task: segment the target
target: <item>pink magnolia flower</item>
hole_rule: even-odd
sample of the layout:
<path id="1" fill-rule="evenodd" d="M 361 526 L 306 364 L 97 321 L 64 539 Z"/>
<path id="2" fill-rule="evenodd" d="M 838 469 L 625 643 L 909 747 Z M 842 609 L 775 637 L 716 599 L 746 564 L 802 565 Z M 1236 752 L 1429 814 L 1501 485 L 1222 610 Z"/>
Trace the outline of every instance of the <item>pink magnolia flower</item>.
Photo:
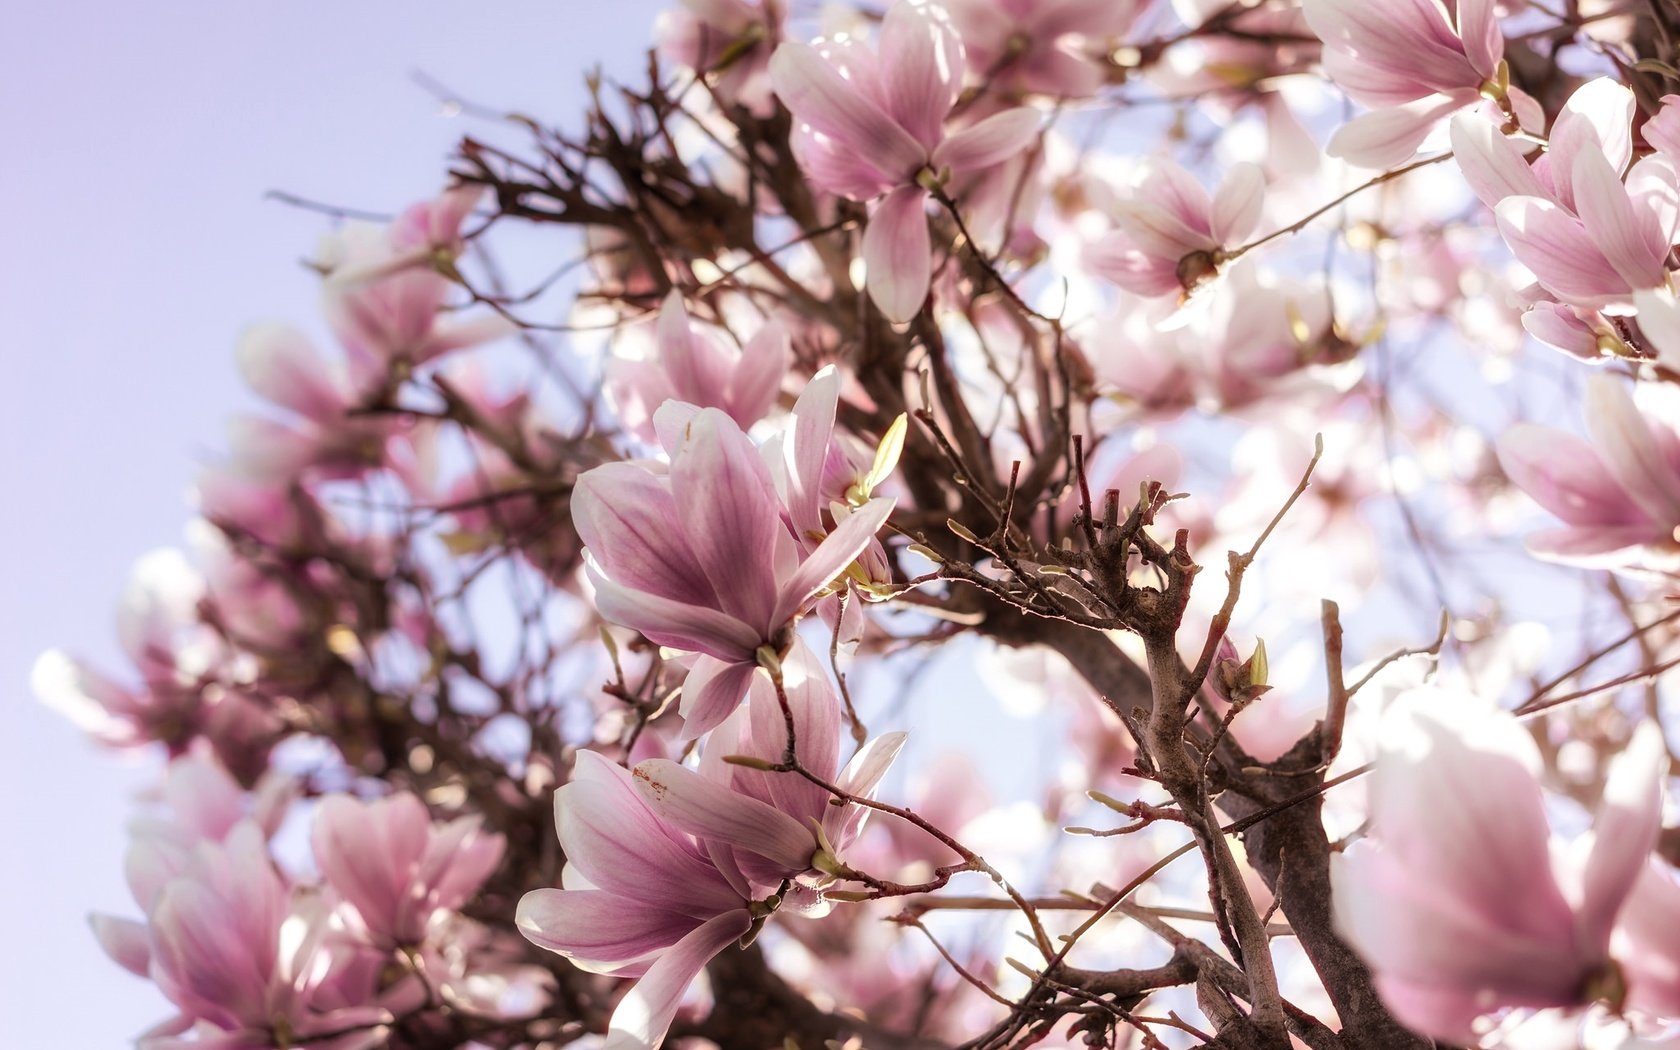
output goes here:
<path id="1" fill-rule="evenodd" d="M 864 809 L 829 805 L 830 794 L 797 774 L 767 772 L 727 763 L 726 756 L 739 754 L 779 763 L 788 744 L 785 717 L 771 682 L 761 677 L 754 682 L 751 700 L 712 734 L 698 772 L 663 758 L 648 759 L 629 773 L 592 752 L 580 752 L 572 780 L 556 792 L 556 827 L 567 862 L 560 889 L 534 889 L 520 901 L 517 922 L 525 937 L 591 971 L 641 977 L 613 1014 L 607 1047 L 658 1046 L 686 989 L 706 962 L 785 904 L 820 908 L 823 902 L 800 880 L 820 876 L 813 863 L 831 867 L 862 824 Z M 838 773 L 839 704 L 815 654 L 797 644 L 783 665 L 785 689 L 795 728 L 795 750 L 806 769 L 862 797 L 870 794 L 903 743 L 903 734 L 887 734 L 860 751 L 844 772 Z"/>
<path id="2" fill-rule="evenodd" d="M 1117 229 L 1087 249 L 1086 264 L 1093 272 L 1138 295 L 1151 296 L 1188 293 L 1217 271 L 1221 249 L 1235 247 L 1252 232 L 1260 219 L 1266 186 L 1260 168 L 1248 163 L 1233 165 L 1212 197 L 1189 172 L 1164 157 L 1149 163 L 1139 171 L 1131 196 L 1114 206 Z"/>
<path id="3" fill-rule="evenodd" d="M 760 116 L 769 116 L 773 103 L 767 74 L 769 59 L 780 36 L 784 12 L 780 0 L 681 0 L 680 6 L 661 14 L 654 29 L 660 50 L 675 62 L 711 77 L 713 88 L 724 101 L 739 103 Z"/>
<path id="4" fill-rule="evenodd" d="M 469 901 L 500 863 L 505 843 L 500 835 L 484 833 L 477 814 L 434 825 L 425 804 L 411 793 L 403 792 L 370 802 L 335 794 L 324 800 L 317 814 L 312 837 L 313 854 L 326 880 L 353 912 L 371 943 L 382 948 L 417 947 L 425 940 L 434 924 Z"/>
<path id="5" fill-rule="evenodd" d="M 1533 424 L 1518 424 L 1500 438 L 1497 448 L 1501 465 L 1515 484 L 1566 524 L 1564 528 L 1541 531 L 1528 537 L 1529 550 L 1549 559 L 1588 564 L 1620 564 L 1676 555 L 1680 542 L 1680 433 L 1673 418 L 1646 416 L 1618 380 L 1604 374 L 1588 379 L 1584 406 L 1590 443 L 1568 433 Z"/>
<path id="6" fill-rule="evenodd" d="M 1680 223 L 1680 183 L 1672 161 L 1659 153 L 1634 162 L 1631 123 L 1636 106 L 1632 91 L 1608 78 L 1599 78 L 1576 89 L 1551 127 L 1546 150 L 1530 164 L 1522 148 L 1486 121 L 1465 113 L 1454 119 L 1451 130 L 1454 156 L 1474 192 L 1496 212 L 1499 229 L 1513 253 L 1559 301 L 1586 310 L 1610 309 L 1624 314 L 1633 292 L 1667 286 L 1667 259 Z M 1547 318 L 1541 322 L 1552 337 L 1569 338 Z M 1575 337 L 1566 349 L 1581 345 Z"/>
<path id="7" fill-rule="evenodd" d="M 767 321 L 745 345 L 738 350 L 691 322 L 679 292 L 673 288 L 665 300 L 655 327 L 656 360 L 644 361 L 613 358 L 607 363 L 607 384 L 622 422 L 645 438 L 653 437 L 652 418 L 659 406 L 672 398 L 702 407 L 722 408 L 742 429 L 749 428 L 771 410 L 792 357 L 788 331 L 777 321 Z"/>
<path id="8" fill-rule="evenodd" d="M 944 5 L 961 36 L 969 65 L 992 84 L 1006 90 L 1072 98 L 1085 98 L 1100 88 L 1105 78 L 1104 53 L 1136 20 L 1146 4 L 1130 0 L 949 0 Z"/>
<path id="9" fill-rule="evenodd" d="M 1578 306 L 1599 309 L 1624 306 L 1635 291 L 1667 287 L 1667 262 L 1680 218 L 1680 196 L 1674 167 L 1659 154 L 1644 158 L 1630 169 L 1625 185 L 1600 151 L 1585 146 L 1575 158 L 1572 168 L 1574 213 L 1548 200 L 1532 196 L 1507 197 L 1496 209 L 1499 229 L 1515 256 L 1534 273 L 1539 283 L 1560 300 Z"/>
<path id="10" fill-rule="evenodd" d="M 698 410 L 672 402 L 660 410 L 658 422 L 672 452 L 668 473 L 640 463 L 613 463 L 581 474 L 572 498 L 574 523 L 585 545 L 597 609 L 605 619 L 639 631 L 661 645 L 701 654 L 684 688 L 682 711 L 691 737 L 714 727 L 738 704 L 757 665 L 760 646 L 785 651 L 793 623 L 863 552 L 894 506 L 891 499 L 872 499 L 854 511 L 801 560 L 799 542 L 783 522 L 784 509 L 759 451 L 728 415 L 716 408 Z"/>
<path id="11" fill-rule="evenodd" d="M 1479 707 L 1475 698 L 1432 687 L 1403 695 L 1385 716 L 1385 734 L 1370 789 L 1371 837 L 1332 859 L 1334 906 L 1338 928 L 1370 965 L 1385 1003 L 1404 1024 L 1434 1038 L 1473 1044 L 1475 1018 L 1507 1007 L 1575 1007 L 1587 1004 L 1610 987 L 1612 929 L 1657 840 L 1667 757 L 1656 725 L 1642 725 L 1625 753 L 1612 766 L 1589 845 L 1576 859 L 1552 852 L 1539 780 L 1539 751 L 1517 719 Z"/>
<path id="12" fill-rule="evenodd" d="M 373 1002 L 378 973 L 323 944 L 326 916 L 305 899 L 296 901 L 269 857 L 262 832 L 249 821 L 233 828 L 224 843 L 199 845 L 188 869 L 160 889 L 148 912 L 151 978 L 181 1012 L 180 1021 L 139 1042 L 145 1050 L 185 1050 L 190 1047 L 250 1048 L 292 1045 L 344 1050 L 382 1045 L 391 1013 Z M 282 936 L 282 926 L 295 921 L 298 935 Z M 179 1038 L 197 1022 L 197 1039 Z"/>
<path id="13" fill-rule="evenodd" d="M 1382 8 L 1361 0 L 1304 0 L 1302 9 L 1309 26 L 1324 43 L 1322 61 L 1326 73 L 1354 100 L 1373 109 L 1338 129 L 1326 148 L 1328 153 L 1365 167 L 1382 168 L 1403 162 L 1413 154 L 1433 127 L 1454 111 L 1476 103 L 1485 87 L 1498 82 L 1504 44 L 1492 0 L 1458 0 L 1455 19 L 1441 0 L 1405 0 Z"/>
<path id="14" fill-rule="evenodd" d="M 529 941 L 566 957 L 581 969 L 639 979 L 614 1011 L 606 1046 L 615 1049 L 659 1046 L 688 986 L 710 959 L 741 938 L 779 902 L 752 898 L 753 891 L 739 871 L 724 871 L 699 842 L 661 820 L 634 786 L 632 775 L 594 752 L 579 751 L 571 780 L 555 792 L 556 828 L 566 860 L 561 889 L 537 889 L 523 895 L 515 922 Z"/>
<path id="15" fill-rule="evenodd" d="M 1037 133 L 1040 117 L 1028 108 L 999 112 L 949 137 L 944 122 L 961 92 L 966 65 L 961 41 L 941 8 L 899 0 L 886 11 L 875 53 L 849 41 L 783 42 L 770 61 L 772 88 L 798 123 L 793 146 L 808 177 L 822 189 L 859 201 L 882 199 L 870 218 L 863 245 L 869 295 L 889 321 L 907 322 L 920 310 L 931 280 L 931 247 L 925 211 L 930 186 L 938 186 L 946 170 L 960 176 L 1004 162 L 1023 150 Z"/>
<path id="16" fill-rule="evenodd" d="M 349 357 L 351 376 L 357 389 L 381 390 L 391 378 L 446 353 L 508 335 L 515 327 L 498 313 L 478 314 L 463 319 L 443 310 L 452 285 L 448 276 L 464 247 L 460 229 L 483 189 L 458 187 L 434 201 L 414 205 L 388 227 L 354 222 L 325 242 L 319 263 L 326 275 L 323 287 L 323 310 Z"/>

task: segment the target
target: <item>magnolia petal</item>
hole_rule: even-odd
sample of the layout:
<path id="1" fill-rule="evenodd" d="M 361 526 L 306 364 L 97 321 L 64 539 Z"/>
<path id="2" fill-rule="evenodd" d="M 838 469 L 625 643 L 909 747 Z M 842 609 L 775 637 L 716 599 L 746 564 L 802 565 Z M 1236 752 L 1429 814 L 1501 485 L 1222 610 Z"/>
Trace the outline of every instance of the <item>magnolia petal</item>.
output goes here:
<path id="1" fill-rule="evenodd" d="M 907 179 L 926 162 L 927 153 L 920 142 L 845 78 L 816 49 L 804 43 L 789 41 L 781 43 L 768 63 L 772 89 L 794 116 L 817 132 L 834 140 L 841 150 L 858 156 L 880 171 Z"/>
<path id="2" fill-rule="evenodd" d="M 1680 466 L 1665 457 L 1646 420 L 1623 384 L 1611 376 L 1600 374 L 1589 377 L 1585 394 L 1585 412 L 1588 432 L 1610 471 L 1630 499 L 1645 511 L 1661 532 L 1680 524 Z"/>
<path id="3" fill-rule="evenodd" d="M 1544 197 L 1546 193 L 1517 144 L 1504 135 L 1487 120 L 1472 111 L 1455 115 L 1450 124 L 1450 138 L 1454 160 L 1472 190 L 1491 209 L 1508 196 Z"/>
<path id="4" fill-rule="evenodd" d="M 762 632 L 761 641 L 778 625 L 770 621 L 778 595 L 771 561 L 767 556 L 786 535 L 770 475 L 755 445 L 726 413 L 712 407 L 700 411 L 689 424 L 687 441 L 672 461 L 670 477 L 673 502 L 695 559 L 708 580 L 724 612 Z"/>
<path id="5" fill-rule="evenodd" d="M 692 739 L 717 727 L 738 707 L 753 683 L 757 665 L 752 661 L 725 662 L 709 656 L 702 656 L 697 660 L 684 681 L 680 709 L 684 720 L 682 739 Z"/>
<path id="6" fill-rule="evenodd" d="M 1635 291 L 1635 302 L 1638 309 L 1638 321 L 1641 333 L 1667 367 L 1680 371 L 1680 302 L 1671 296 L 1647 290 Z"/>
<path id="7" fill-rule="evenodd" d="M 555 792 L 555 817 L 559 841 L 571 868 L 595 887 L 651 907 L 703 919 L 738 905 L 740 898 L 691 843 L 657 817 L 634 786 L 632 775 L 594 752 L 581 751 L 573 779 Z M 567 882 L 568 889 L 577 884 L 575 877 Z"/>
<path id="8" fill-rule="evenodd" d="M 714 916 L 685 936 L 656 960 L 615 1008 L 603 1050 L 649 1050 L 660 1045 L 690 984 L 710 960 L 747 932 L 753 922 L 744 908 Z"/>
<path id="9" fill-rule="evenodd" d="M 732 418 L 743 428 L 747 428 L 765 416 L 774 405 L 792 359 L 791 342 L 787 329 L 781 322 L 773 320 L 765 323 L 744 346 L 730 386 L 727 409 Z"/>
<path id="10" fill-rule="evenodd" d="M 1019 154 L 1028 147 L 1038 133 L 1042 121 L 1037 111 L 1023 106 L 995 114 L 947 138 L 932 153 L 932 166 L 937 170 L 949 169 L 955 173 L 960 174 L 996 165 Z"/>
<path id="11" fill-rule="evenodd" d="M 545 888 L 529 891 L 520 899 L 515 916 L 516 926 L 526 939 L 549 951 L 599 967 L 626 964 L 671 947 L 701 924 L 697 919 L 678 912 L 662 910 L 603 890 L 570 890 Z"/>
<path id="12" fill-rule="evenodd" d="M 872 797 L 875 789 L 901 750 L 908 737 L 905 732 L 889 732 L 873 739 L 857 752 L 841 774 L 838 786 L 849 794 L 864 798 Z M 843 850 L 861 831 L 870 811 L 863 806 L 849 806 L 841 811 L 830 810 L 823 822 L 836 848 Z"/>
<path id="13" fill-rule="evenodd" d="M 1231 246 L 1252 234 L 1260 219 L 1264 203 L 1266 186 L 1264 174 L 1258 165 L 1244 162 L 1233 165 L 1227 172 L 1211 203 L 1210 226 L 1214 239 L 1223 246 Z"/>
<path id="14" fill-rule="evenodd" d="M 927 193 L 917 186 L 897 188 L 880 202 L 870 217 L 864 235 L 862 248 L 866 267 L 866 285 L 871 299 L 890 321 L 903 324 L 915 318 L 927 296 L 931 280 L 931 244 L 925 208 Z"/>
<path id="15" fill-rule="evenodd" d="M 783 446 L 787 473 L 786 503 L 795 528 L 801 531 L 822 530 L 821 509 L 821 483 L 836 418 L 841 381 L 836 367 L 830 364 L 817 373 L 801 393 L 792 411 L 793 426 L 790 440 Z"/>
<path id="16" fill-rule="evenodd" d="M 1629 287 L 1604 256 L 1579 219 L 1551 201 L 1533 197 L 1509 197 L 1499 203 L 1495 210 L 1499 230 L 1518 260 L 1528 267 L 1542 284 L 1557 297 L 1572 304 L 1594 308 L 1627 295 Z"/>
<path id="17" fill-rule="evenodd" d="M 808 870 L 815 845 L 811 832 L 794 819 L 762 801 L 743 795 L 667 759 L 646 760 L 631 771 L 637 790 L 652 811 L 668 823 L 700 838 L 721 842 L 756 853 L 778 865 L 786 878 Z"/>
<path id="18" fill-rule="evenodd" d="M 1334 133 L 1325 148 L 1327 154 L 1362 168 L 1381 170 L 1405 163 L 1413 157 L 1429 134 L 1443 118 L 1463 105 L 1462 100 L 1443 96 L 1430 96 L 1392 108 L 1376 110 L 1362 115 L 1342 126 Z"/>
<path id="19" fill-rule="evenodd" d="M 1567 522 L 1578 525 L 1631 524 L 1645 519 L 1638 507 L 1631 504 L 1592 446 L 1574 435 L 1533 424 L 1517 424 L 1500 437 L 1495 448 L 1503 470 L 1514 483 L 1547 510 Z"/>
<path id="20" fill-rule="evenodd" d="M 1503 58 L 1504 39 L 1498 23 L 1495 0 L 1459 0 L 1457 8 L 1459 34 L 1467 57 L 1473 69 L 1484 78 L 1494 78 L 1498 64 Z"/>
<path id="21" fill-rule="evenodd" d="M 1660 726 L 1647 720 L 1638 726 L 1626 750 L 1611 763 L 1592 833 L 1592 843 L 1582 875 L 1582 896 L 1577 908 L 1577 928 L 1583 948 L 1606 949 L 1614 921 L 1655 847 L 1661 826 L 1663 789 L 1670 761 Z"/>
<path id="22" fill-rule="evenodd" d="M 944 119 L 959 95 L 966 66 L 961 43 L 941 7 L 900 1 L 890 5 L 882 22 L 879 38 L 880 93 L 891 117 L 929 151 L 938 145 L 943 135 Z"/>
<path id="23" fill-rule="evenodd" d="M 586 560 L 586 570 L 594 587 L 596 611 L 606 620 L 636 630 L 657 643 L 690 652 L 705 653 L 726 661 L 750 660 L 763 639 L 759 631 L 745 623 L 716 609 L 667 598 L 623 586 L 601 574 L 593 558 Z"/>
<path id="24" fill-rule="evenodd" d="M 811 553 L 793 576 L 782 586 L 776 621 L 785 624 L 801 614 L 816 595 L 842 574 L 849 565 L 858 558 L 890 515 L 895 501 L 889 497 L 871 500 L 844 519 Z"/>
<path id="25" fill-rule="evenodd" d="M 101 947 L 110 958 L 129 971 L 141 977 L 148 977 L 151 954 L 147 924 L 128 919 L 95 913 L 88 916 L 88 921 Z"/>
<path id="26" fill-rule="evenodd" d="M 1656 288 L 1666 281 L 1665 261 L 1669 251 L 1669 244 L 1654 227 L 1640 220 L 1623 184 L 1602 155 L 1592 150 L 1582 150 L 1572 165 L 1576 211 L 1604 257 L 1631 289 Z"/>
<path id="27" fill-rule="evenodd" d="M 308 337 L 291 325 L 261 324 L 248 329 L 237 342 L 236 357 L 241 374 L 251 389 L 267 400 L 290 409 L 309 419 L 321 422 L 335 422 L 341 419 L 350 402 L 342 365 L 330 364 L 318 354 Z"/>

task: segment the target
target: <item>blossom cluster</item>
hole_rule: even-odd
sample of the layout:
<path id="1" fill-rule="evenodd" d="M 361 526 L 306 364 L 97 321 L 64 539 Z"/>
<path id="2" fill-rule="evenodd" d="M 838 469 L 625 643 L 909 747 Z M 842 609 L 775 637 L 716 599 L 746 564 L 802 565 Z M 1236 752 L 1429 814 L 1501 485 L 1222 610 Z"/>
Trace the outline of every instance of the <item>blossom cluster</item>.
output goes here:
<path id="1" fill-rule="evenodd" d="M 816 21 L 778 0 L 687 0 L 660 20 L 648 84 L 602 91 L 581 130 L 512 116 L 462 140 L 441 195 L 376 224 L 336 214 L 313 259 L 330 350 L 290 324 L 253 326 L 234 357 L 266 411 L 233 418 L 225 456 L 202 471 L 187 549 L 144 556 L 117 613 L 127 676 L 51 651 L 37 663 L 35 690 L 108 746 L 149 752 L 164 768 L 135 825 L 125 867 L 138 915 L 93 918 L 107 954 L 156 986 L 174 1014 L 139 1039 L 143 1048 L 822 1046 L 1659 1047 L 1680 1038 L 1680 874 L 1672 814 L 1680 562 L 1680 106 L 1676 19 L 1662 5 L 1330 0 L 895 0 L 882 11 L 827 8 Z"/>

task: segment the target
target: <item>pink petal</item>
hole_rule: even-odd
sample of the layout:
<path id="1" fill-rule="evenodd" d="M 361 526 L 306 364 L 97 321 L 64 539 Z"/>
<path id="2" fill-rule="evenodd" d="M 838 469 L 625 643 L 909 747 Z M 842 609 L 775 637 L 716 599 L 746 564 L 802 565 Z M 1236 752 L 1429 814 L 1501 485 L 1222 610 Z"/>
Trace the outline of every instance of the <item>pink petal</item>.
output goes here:
<path id="1" fill-rule="evenodd" d="M 780 44 L 770 61 L 769 70 L 774 91 L 795 117 L 821 134 L 832 138 L 842 150 L 856 154 L 881 171 L 908 181 L 927 159 L 927 151 L 916 139 L 842 76 L 818 51 L 806 44 L 790 41 Z"/>
<path id="2" fill-rule="evenodd" d="M 319 356 L 307 336 L 291 326 L 270 324 L 253 326 L 239 340 L 236 355 L 241 373 L 251 389 L 269 401 L 288 408 L 309 419 L 324 422 L 341 420 L 350 400 L 342 367 L 335 362 L 330 364 Z"/>
<path id="3" fill-rule="evenodd" d="M 847 516 L 811 553 L 793 576 L 783 584 L 777 610 L 777 622 L 788 622 L 804 611 L 814 597 L 844 572 L 847 567 L 863 552 L 892 511 L 895 500 L 877 497 Z"/>
<path id="4" fill-rule="evenodd" d="M 947 138 L 934 150 L 931 163 L 936 170 L 948 169 L 958 174 L 989 167 L 1010 159 L 1026 150 L 1038 133 L 1042 121 L 1038 112 L 1023 106 L 995 114 Z"/>
<path id="5" fill-rule="evenodd" d="M 570 506 L 577 533 L 606 574 L 622 586 L 697 605 L 713 605 L 716 600 L 712 587 L 684 540 L 686 536 L 668 480 L 634 463 L 609 463 L 582 473 L 575 486 Z"/>
<path id="6" fill-rule="evenodd" d="M 148 929 L 146 924 L 132 920 L 95 913 L 88 916 L 89 922 L 101 947 L 110 958 L 129 971 L 141 977 L 148 977 L 151 953 Z"/>
<path id="7" fill-rule="evenodd" d="M 1464 104 L 1462 100 L 1443 96 L 1430 96 L 1393 108 L 1376 110 L 1362 115 L 1342 126 L 1333 134 L 1325 149 L 1327 154 L 1362 168 L 1381 170 L 1402 164 L 1414 157 L 1423 142 L 1442 119 Z"/>
<path id="8" fill-rule="evenodd" d="M 780 518 L 780 508 L 769 473 L 756 447 L 727 414 L 718 409 L 704 409 L 689 423 L 687 441 L 672 461 L 670 479 L 675 510 L 698 567 L 705 574 L 725 613 L 760 630 L 764 640 L 781 624 L 771 621 L 777 597 L 771 554 L 779 544 L 791 544 Z"/>
<path id="9" fill-rule="evenodd" d="M 862 244 L 868 294 L 885 317 L 896 323 L 906 323 L 916 316 L 928 294 L 931 277 L 931 245 L 925 212 L 926 192 L 919 187 L 907 186 L 892 191 L 875 209 L 868 222 Z"/>
<path id="10" fill-rule="evenodd" d="M 1484 204 L 1491 208 L 1507 197 L 1516 196 L 1546 197 L 1545 191 L 1516 143 L 1504 135 L 1487 120 L 1472 112 L 1455 115 L 1450 124 L 1451 144 L 1455 161 L 1473 191 Z"/>
<path id="11" fill-rule="evenodd" d="M 755 679 L 757 664 L 752 660 L 727 662 L 708 656 L 700 656 L 684 681 L 680 709 L 684 719 L 682 739 L 691 739 L 715 728 L 739 706 Z"/>
<path id="12" fill-rule="evenodd" d="M 1675 869 L 1656 857 L 1648 860 L 1622 913 L 1613 948 L 1615 958 L 1621 963 L 1628 985 L 1628 1006 L 1657 1016 L 1671 1018 L 1680 1017 L 1680 938 L 1676 938 L 1675 931 L 1680 930 L 1680 886 Z"/>
<path id="13" fill-rule="evenodd" d="M 764 417 L 774 405 L 792 359 L 790 339 L 786 328 L 778 320 L 765 323 L 744 346 L 731 383 L 727 409 L 732 418 L 745 429 Z"/>
<path id="14" fill-rule="evenodd" d="M 1646 290 L 1636 291 L 1634 298 L 1638 309 L 1639 328 L 1646 341 L 1668 368 L 1680 369 L 1680 304 L 1673 297 Z"/>
<path id="15" fill-rule="evenodd" d="M 881 94 L 892 118 L 930 151 L 943 139 L 943 120 L 961 92 L 965 63 L 961 42 L 941 7 L 898 0 L 888 8 L 879 35 Z"/>
<path id="16" fill-rule="evenodd" d="M 1504 40 L 1497 19 L 1496 0 L 1459 0 L 1457 9 L 1459 36 L 1463 42 L 1465 53 L 1473 69 L 1484 78 L 1492 78 L 1503 55 Z"/>
<path id="17" fill-rule="evenodd" d="M 1614 525 L 1643 523 L 1645 517 L 1607 470 L 1597 451 L 1576 436 L 1532 424 L 1517 424 L 1500 437 L 1496 447 L 1501 466 L 1514 483 L 1547 510 L 1573 525 Z"/>
<path id="18" fill-rule="evenodd" d="M 790 440 L 783 446 L 788 480 L 787 506 L 795 528 L 802 531 L 821 528 L 821 485 L 837 411 L 841 380 L 836 368 L 830 364 L 818 372 L 801 393 L 792 411 L 794 424 Z"/>
<path id="19" fill-rule="evenodd" d="M 1605 258 L 1630 288 L 1654 288 L 1664 284 L 1666 276 L 1665 262 L 1670 247 L 1659 231 L 1638 216 L 1625 188 L 1603 156 L 1588 148 L 1577 155 L 1572 166 L 1576 212 Z"/>
<path id="20" fill-rule="evenodd" d="M 602 1050 L 649 1050 L 660 1045 L 690 984 L 710 960 L 747 932 L 752 921 L 744 908 L 716 915 L 685 936 L 668 952 L 660 956 L 616 1007 Z"/>
<path id="21" fill-rule="evenodd" d="M 1665 457 L 1647 422 L 1623 385 L 1614 378 L 1601 374 L 1589 378 L 1585 395 L 1585 410 L 1588 431 L 1611 473 L 1634 502 L 1658 525 L 1668 527 L 1680 524 L 1680 468 Z"/>
<path id="22" fill-rule="evenodd" d="M 1656 846 L 1661 824 L 1664 789 L 1670 761 L 1659 725 L 1647 720 L 1638 726 L 1626 750 L 1611 763 L 1592 833 L 1592 845 L 1582 877 L 1582 893 L 1576 923 L 1583 949 L 1606 949 L 1614 921 Z"/>
<path id="23" fill-rule="evenodd" d="M 1264 174 L 1257 165 L 1245 162 L 1233 165 L 1227 172 L 1212 202 L 1210 217 L 1210 227 L 1214 239 L 1223 246 L 1232 246 L 1250 235 L 1259 221 L 1264 203 L 1266 185 Z"/>
<path id="24" fill-rule="evenodd" d="M 628 963 L 669 948 L 702 924 L 697 919 L 681 913 L 657 909 L 603 890 L 568 890 L 544 888 L 525 893 L 518 905 L 514 922 L 521 933 L 535 945 L 596 968 Z"/>
<path id="25" fill-rule="evenodd" d="M 714 840 L 758 854 L 782 868 L 787 877 L 807 870 L 815 847 L 812 831 L 788 815 L 762 801 L 738 793 L 670 760 L 655 759 L 642 762 L 632 772 L 638 792 L 659 818 L 702 839 Z"/>
<path id="26" fill-rule="evenodd" d="M 706 653 L 728 662 L 752 660 L 757 648 L 764 640 L 759 630 L 719 610 L 626 587 L 602 575 L 592 558 L 586 558 L 586 570 L 595 589 L 595 606 L 602 618 L 638 631 L 659 644 L 690 652 Z"/>
<path id="27" fill-rule="evenodd" d="M 702 919 L 740 905 L 740 898 L 695 847 L 653 814 L 634 786 L 630 774 L 594 752 L 579 752 L 574 778 L 555 792 L 555 811 L 558 836 L 569 865 L 596 887 L 649 906 Z"/>
<path id="28" fill-rule="evenodd" d="M 907 733 L 889 732 L 872 739 L 855 754 L 842 773 L 837 786 L 848 793 L 859 797 L 870 798 L 907 740 Z M 823 821 L 836 848 L 843 850 L 860 832 L 870 810 L 860 806 L 851 806 L 842 811 L 831 810 Z"/>
<path id="29" fill-rule="evenodd" d="M 1535 274 L 1540 283 L 1559 298 L 1575 305 L 1595 307 L 1627 295 L 1629 287 L 1604 257 L 1580 220 L 1550 201 L 1532 197 L 1512 197 L 1501 201 L 1495 210 L 1499 228 L 1513 254 Z"/>

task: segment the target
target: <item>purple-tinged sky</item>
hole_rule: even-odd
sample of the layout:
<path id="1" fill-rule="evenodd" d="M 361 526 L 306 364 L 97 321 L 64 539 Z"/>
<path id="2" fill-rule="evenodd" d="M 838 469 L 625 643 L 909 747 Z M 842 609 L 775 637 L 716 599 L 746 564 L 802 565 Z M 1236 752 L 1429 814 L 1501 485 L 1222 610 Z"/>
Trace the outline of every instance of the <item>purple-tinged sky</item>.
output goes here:
<path id="1" fill-rule="evenodd" d="M 124 4 L 63 0 L 12 8 L 0 38 L 0 199 L 7 203 L 0 266 L 0 484 L 7 514 L 0 532 L 0 871 L 0 1040 L 8 1050 L 121 1047 L 169 1011 L 153 989 L 105 960 L 84 924 L 87 910 L 135 914 L 120 874 L 130 794 L 147 780 L 145 764 L 98 751 L 29 694 L 28 671 L 39 651 L 57 645 L 120 672 L 112 614 L 132 561 L 149 549 L 180 544 L 194 470 L 223 447 L 223 419 L 249 404 L 230 356 L 240 330 L 255 319 L 288 319 L 316 329 L 315 280 L 298 265 L 325 226 L 319 217 L 262 199 L 268 189 L 388 212 L 441 188 L 444 156 L 468 124 L 446 118 L 409 76 L 420 69 L 475 100 L 561 122 L 581 110 L 583 73 L 595 64 L 633 76 L 659 5 L 651 0 L 503 0 L 489 5 L 389 0 Z"/>

